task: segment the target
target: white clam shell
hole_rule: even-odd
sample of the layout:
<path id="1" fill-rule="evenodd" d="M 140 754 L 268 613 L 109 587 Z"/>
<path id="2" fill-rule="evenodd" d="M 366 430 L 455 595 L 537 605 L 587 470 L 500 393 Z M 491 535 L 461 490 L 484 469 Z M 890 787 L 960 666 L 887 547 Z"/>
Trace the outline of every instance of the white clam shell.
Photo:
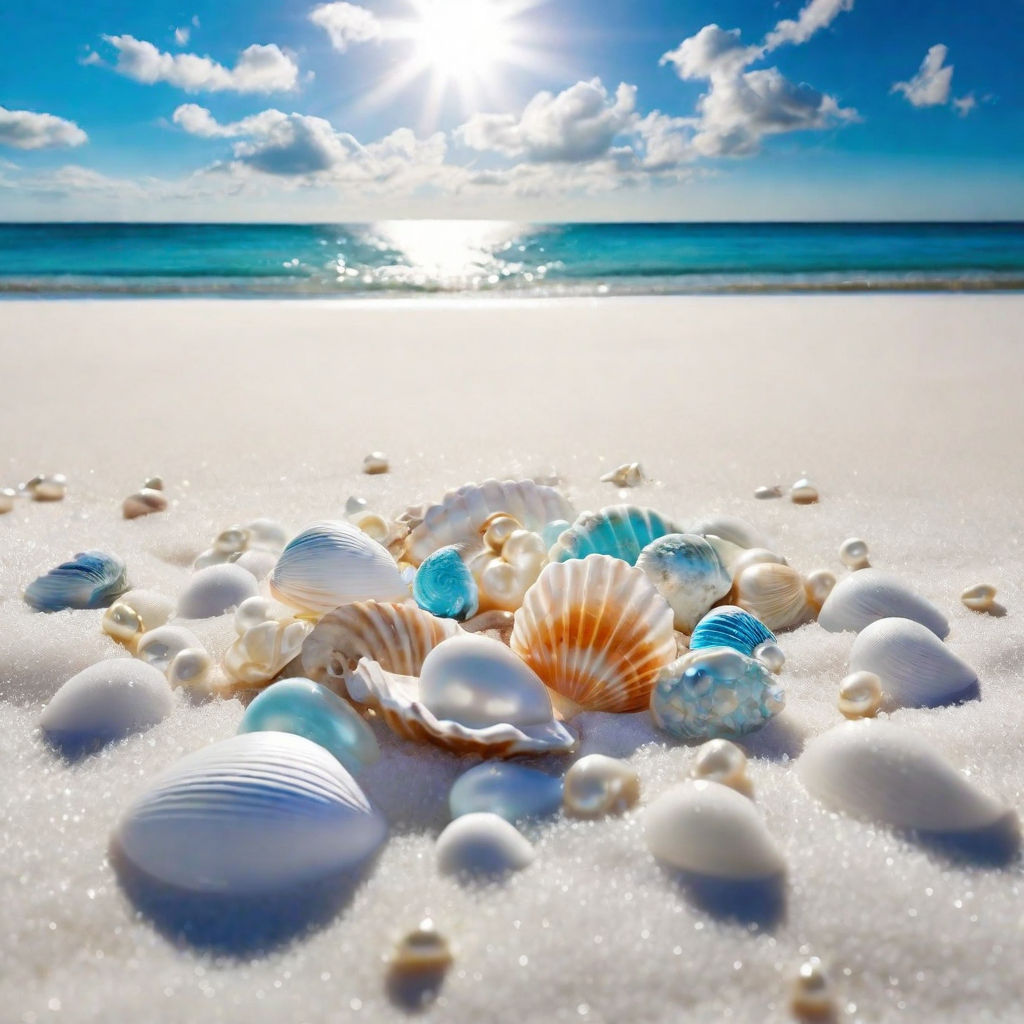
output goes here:
<path id="1" fill-rule="evenodd" d="M 319 614 L 328 612 L 343 604 L 368 600 L 387 601 L 408 599 L 409 591 L 394 560 L 383 547 L 351 523 L 339 520 L 314 524 L 295 537 L 282 552 L 270 578 L 270 592 L 280 600 L 296 608 Z"/>
<path id="2" fill-rule="evenodd" d="M 49 740 L 59 747 L 73 751 L 103 744 L 147 729 L 164 719 L 173 710 L 174 698 L 168 682 L 158 670 L 135 659 L 119 658 L 99 662 L 74 675 L 61 686 L 43 711 L 39 724 Z"/>
<path id="3" fill-rule="evenodd" d="M 673 610 L 675 629 L 685 633 L 692 633 L 695 625 L 716 602 L 728 593 L 732 585 L 732 577 L 717 550 L 703 536 L 686 534 L 671 534 L 657 539 L 643 549 L 635 566 L 645 573 Z"/>
<path id="4" fill-rule="evenodd" d="M 416 566 L 437 549 L 448 545 L 478 541 L 480 529 L 494 513 L 505 513 L 515 518 L 529 531 L 541 533 L 546 524 L 560 520 L 573 520 L 576 514 L 567 499 L 553 487 L 536 484 L 532 480 L 504 481 L 490 479 L 479 485 L 468 484 L 445 495 L 440 503 L 425 509 L 422 521 L 413 528 L 406 542 L 406 558 Z"/>
<path id="5" fill-rule="evenodd" d="M 302 737 L 287 733 L 263 731 L 238 735 L 206 747 L 180 760 L 151 782 L 124 813 L 114 831 L 114 844 L 134 867 L 160 883 L 188 891 L 240 895 L 282 892 L 300 884 L 333 878 L 359 865 L 383 843 L 388 828 L 351 775 L 322 747 Z"/>
<path id="6" fill-rule="evenodd" d="M 810 741 L 796 764 L 798 777 L 809 792 L 824 803 L 849 814 L 897 827 L 937 833 L 965 833 L 989 827 L 1008 813 L 1005 805 L 970 782 L 916 732 L 885 720 L 865 719 L 841 724 Z"/>
<path id="7" fill-rule="evenodd" d="M 925 626 L 942 640 L 949 634 L 949 624 L 944 615 L 926 600 L 915 593 L 899 579 L 876 569 L 865 568 L 852 573 L 837 584 L 822 605 L 818 618 L 819 625 L 830 632 L 859 631 L 878 619 L 896 617 L 915 620 Z"/>
<path id="8" fill-rule="evenodd" d="M 222 564 L 206 567 L 195 572 L 178 599 L 177 612 L 179 617 L 187 619 L 202 619 L 218 616 L 238 606 L 244 601 L 257 593 L 256 581 L 252 574 L 234 564 Z"/>
<path id="9" fill-rule="evenodd" d="M 770 879 L 783 873 L 786 867 L 782 856 L 752 801 L 726 785 L 708 780 L 689 780 L 672 787 L 651 804 L 646 814 L 646 837 L 649 848 L 657 859 L 675 868 L 708 878 L 741 882 Z"/>
<path id="10" fill-rule="evenodd" d="M 468 877 L 494 877 L 525 868 L 534 860 L 535 854 L 532 845 L 513 825 L 498 815 L 487 812 L 475 812 L 458 817 L 443 830 L 436 842 L 436 854 L 438 869 L 444 874 Z"/>
<path id="11" fill-rule="evenodd" d="M 772 631 L 779 631 L 801 624 L 811 616 L 812 611 L 808 603 L 804 580 L 797 570 L 788 565 L 773 563 L 758 563 L 744 569 L 735 580 L 735 604 L 751 613 Z"/>
<path id="12" fill-rule="evenodd" d="M 887 618 L 877 620 L 864 628 L 852 643 L 849 661 L 850 672 L 869 672 L 878 676 L 885 694 L 899 705 L 933 707 L 947 703 L 974 690 L 979 682 L 976 673 L 937 638 L 934 633 L 918 622 L 903 618 Z"/>

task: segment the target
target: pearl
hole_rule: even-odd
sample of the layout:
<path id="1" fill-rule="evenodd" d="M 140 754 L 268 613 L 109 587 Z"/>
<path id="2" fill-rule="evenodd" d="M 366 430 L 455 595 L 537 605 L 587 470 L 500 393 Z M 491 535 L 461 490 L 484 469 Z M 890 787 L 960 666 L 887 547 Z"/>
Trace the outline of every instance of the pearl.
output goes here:
<path id="1" fill-rule="evenodd" d="M 515 518 L 501 513 L 497 513 L 489 518 L 484 525 L 482 536 L 485 545 L 497 554 L 501 554 L 505 544 L 515 531 L 522 529 L 522 524 Z"/>
<path id="2" fill-rule="evenodd" d="M 853 570 L 869 567 L 868 548 L 866 542 L 858 538 L 849 538 L 842 543 L 839 549 L 839 557 L 846 566 Z"/>
<path id="3" fill-rule="evenodd" d="M 351 516 L 368 509 L 369 504 L 367 499 L 356 496 L 351 496 L 346 500 L 345 511 L 346 516 Z"/>
<path id="4" fill-rule="evenodd" d="M 838 706 L 840 711 L 846 718 L 853 719 L 874 717 L 880 708 L 883 696 L 882 685 L 879 676 L 874 673 L 866 671 L 857 671 L 845 677 L 840 684 L 838 696 Z"/>
<path id="5" fill-rule="evenodd" d="M 785 654 L 777 644 L 771 641 L 766 641 L 755 648 L 752 656 L 772 672 L 779 675 L 785 665 Z"/>
<path id="6" fill-rule="evenodd" d="M 819 495 L 815 486 L 805 476 L 796 481 L 790 488 L 790 497 L 793 502 L 799 504 L 809 504 L 816 503 L 819 499 Z"/>
<path id="7" fill-rule="evenodd" d="M 168 682 L 174 687 L 181 687 L 188 690 L 199 691 L 204 690 L 214 670 L 213 660 L 203 648 L 185 648 L 174 656 L 166 670 Z"/>
<path id="8" fill-rule="evenodd" d="M 971 610 L 980 611 L 989 611 L 995 602 L 996 588 L 988 584 L 976 584 L 965 589 L 961 595 L 961 602 Z"/>
<path id="9" fill-rule="evenodd" d="M 599 754 L 594 754 L 583 757 L 573 764 L 565 776 L 563 802 L 565 813 L 572 817 L 592 819 L 625 812 L 639 801 L 640 795 L 639 779 L 635 770 L 625 761 Z"/>
<path id="10" fill-rule="evenodd" d="M 818 610 L 823 604 L 836 585 L 837 580 L 834 574 L 827 570 L 817 570 L 809 573 L 805 580 L 805 592 L 808 602 Z"/>
<path id="11" fill-rule="evenodd" d="M 697 749 L 695 759 L 690 772 L 692 778 L 718 782 L 748 796 L 752 796 L 753 786 L 747 775 L 747 758 L 741 748 L 726 739 L 718 738 L 704 743 Z"/>
<path id="12" fill-rule="evenodd" d="M 389 472 L 389 462 L 387 457 L 383 452 L 375 451 L 366 456 L 363 461 L 363 473 L 371 475 L 383 474 Z"/>

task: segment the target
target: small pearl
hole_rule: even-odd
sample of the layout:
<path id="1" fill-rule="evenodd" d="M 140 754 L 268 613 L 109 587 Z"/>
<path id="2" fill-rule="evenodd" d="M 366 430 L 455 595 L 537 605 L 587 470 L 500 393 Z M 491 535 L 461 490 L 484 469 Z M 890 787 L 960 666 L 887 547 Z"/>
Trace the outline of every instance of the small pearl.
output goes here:
<path id="1" fill-rule="evenodd" d="M 830 984 L 818 957 L 813 957 L 801 965 L 792 986 L 790 1006 L 793 1013 L 799 1020 L 823 1020 L 831 1017 L 834 1011 L 834 1002 Z"/>
<path id="2" fill-rule="evenodd" d="M 839 549 L 839 557 L 846 566 L 853 570 L 869 567 L 868 548 L 866 542 L 858 538 L 849 538 L 842 543 Z"/>
<path id="3" fill-rule="evenodd" d="M 369 503 L 367 499 L 357 496 L 350 496 L 347 500 L 345 506 L 345 514 L 350 517 L 356 514 L 368 510 Z"/>
<path id="4" fill-rule="evenodd" d="M 753 657 L 760 662 L 770 671 L 775 674 L 780 674 L 785 664 L 785 654 L 777 644 L 770 641 L 766 641 L 755 648 L 753 652 Z"/>
<path id="5" fill-rule="evenodd" d="M 717 782 L 730 787 L 747 796 L 752 796 L 753 788 L 747 773 L 747 758 L 742 749 L 730 741 L 719 738 L 704 743 L 697 749 L 695 759 L 690 772 L 691 778 Z"/>
<path id="6" fill-rule="evenodd" d="M 547 559 L 547 549 L 539 535 L 526 530 L 516 530 L 508 539 L 502 551 L 502 557 L 515 566 L 520 573 L 530 573 L 537 575 Z"/>
<path id="7" fill-rule="evenodd" d="M 790 497 L 793 502 L 799 504 L 809 504 L 816 503 L 819 499 L 819 495 L 815 486 L 805 477 L 795 481 L 790 490 Z"/>
<path id="8" fill-rule="evenodd" d="M 126 603 L 116 602 L 108 608 L 103 617 L 102 622 L 103 631 L 116 640 L 125 644 L 130 644 L 145 631 L 141 616 Z"/>
<path id="9" fill-rule="evenodd" d="M 990 610 L 995 601 L 996 593 L 996 588 L 988 584 L 976 584 L 965 589 L 961 595 L 961 602 L 971 610 L 984 611 Z"/>
<path id="10" fill-rule="evenodd" d="M 389 472 L 389 462 L 387 456 L 382 452 L 377 451 L 371 453 L 364 458 L 363 463 L 363 473 L 371 475 L 383 474 Z"/>
<path id="11" fill-rule="evenodd" d="M 168 503 L 167 498 L 161 491 L 149 488 L 145 488 L 125 499 L 122 505 L 122 511 L 125 519 L 132 519 L 166 510 Z"/>
<path id="12" fill-rule="evenodd" d="M 836 576 L 828 570 L 816 570 L 808 575 L 805 580 L 805 591 L 807 600 L 818 610 L 836 585 Z"/>
<path id="13" fill-rule="evenodd" d="M 201 648 L 186 648 L 177 653 L 171 661 L 166 671 L 167 678 L 172 687 L 181 687 L 193 689 L 203 686 L 208 680 L 213 669 L 213 663 L 209 654 Z"/>
<path id="14" fill-rule="evenodd" d="M 495 513 L 484 523 L 482 536 L 484 543 L 494 552 L 500 554 L 505 544 L 515 531 L 522 528 L 522 524 L 514 517 L 501 513 Z"/>
<path id="15" fill-rule="evenodd" d="M 840 684 L 838 696 L 838 708 L 845 717 L 851 719 L 874 717 L 880 708 L 883 696 L 881 680 L 876 674 L 866 671 L 859 671 L 846 676 Z"/>
<path id="16" fill-rule="evenodd" d="M 754 493 L 755 498 L 760 500 L 777 499 L 782 497 L 782 488 L 778 485 L 765 485 L 757 488 Z"/>
<path id="17" fill-rule="evenodd" d="M 564 779 L 563 806 L 566 814 L 572 817 L 591 819 L 624 812 L 639 802 L 640 792 L 639 779 L 634 769 L 625 761 L 599 754 L 592 754 L 581 758 L 570 767 Z"/>

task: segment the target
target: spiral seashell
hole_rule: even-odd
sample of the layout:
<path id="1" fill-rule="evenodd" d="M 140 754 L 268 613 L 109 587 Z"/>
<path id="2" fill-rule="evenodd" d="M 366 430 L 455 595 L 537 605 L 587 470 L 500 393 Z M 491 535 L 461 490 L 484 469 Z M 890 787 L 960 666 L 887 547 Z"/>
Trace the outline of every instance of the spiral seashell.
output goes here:
<path id="1" fill-rule="evenodd" d="M 521 608 L 516 612 L 510 646 L 540 677 L 544 683 L 568 702 L 567 709 L 626 712 L 641 710 L 647 706 L 657 673 L 675 657 L 676 647 L 672 611 L 644 574 L 619 559 L 601 554 L 549 564 L 527 593 Z"/>
<path id="2" fill-rule="evenodd" d="M 775 641 L 775 635 L 759 620 L 744 609 L 730 605 L 724 605 L 713 609 L 699 621 L 693 630 L 689 645 L 691 651 L 711 647 L 730 647 L 750 657 L 754 656 L 755 649 L 762 644 Z"/>
<path id="3" fill-rule="evenodd" d="M 257 593 L 257 585 L 254 576 L 237 565 L 228 563 L 210 566 L 196 571 L 178 598 L 177 616 L 187 619 L 200 619 L 216 617 L 235 608 Z"/>
<path id="4" fill-rule="evenodd" d="M 462 632 L 453 620 L 439 619 L 412 605 L 389 604 L 367 601 L 344 605 L 323 617 L 303 643 L 301 655 L 304 673 L 311 679 L 344 693 L 346 681 L 362 657 L 377 662 L 383 671 L 402 676 L 419 676 L 425 657 L 442 641 Z"/>
<path id="5" fill-rule="evenodd" d="M 732 587 L 732 577 L 714 546 L 705 537 L 683 534 L 669 534 L 652 542 L 642 550 L 635 566 L 645 573 L 673 610 L 675 630 L 691 634 L 695 626 L 716 601 L 725 596 Z"/>
<path id="6" fill-rule="evenodd" d="M 468 484 L 445 495 L 441 502 L 426 509 L 421 522 L 413 527 L 406 541 L 406 558 L 417 566 L 431 553 L 441 547 L 478 540 L 480 528 L 495 513 L 501 512 L 516 518 L 528 531 L 540 532 L 553 520 L 571 520 L 575 514 L 567 499 L 554 488 L 537 484 L 530 480 L 500 482 L 492 478 L 479 485 Z"/>
<path id="7" fill-rule="evenodd" d="M 125 499 L 122 505 L 122 511 L 125 519 L 132 519 L 158 512 L 164 511 L 168 506 L 168 499 L 162 491 L 157 489 L 144 488 L 134 493 Z"/>
<path id="8" fill-rule="evenodd" d="M 619 488 L 630 488 L 639 486 L 646 482 L 646 476 L 640 463 L 635 462 L 622 465 L 600 477 L 601 482 L 608 482 Z"/>
<path id="9" fill-rule="evenodd" d="M 725 516 L 716 516 L 699 520 L 680 532 L 720 538 L 742 549 L 771 548 L 764 536 L 749 523 L 739 517 Z"/>
<path id="10" fill-rule="evenodd" d="M 946 647 L 929 629 L 910 619 L 886 618 L 870 623 L 855 639 L 850 651 L 849 666 L 851 672 L 869 672 L 879 676 L 884 693 L 900 706 L 933 707 L 955 702 L 976 693 L 978 685 L 977 673 Z"/>
<path id="11" fill-rule="evenodd" d="M 867 568 L 853 573 L 838 583 L 823 604 L 818 617 L 819 624 L 829 632 L 860 631 L 878 619 L 896 617 L 915 620 L 930 630 L 941 640 L 949 634 L 949 624 L 944 615 L 930 603 L 916 594 L 899 579 L 875 569 Z"/>
<path id="12" fill-rule="evenodd" d="M 116 556 L 96 550 L 77 553 L 72 560 L 63 563 L 32 582 L 24 589 L 24 600 L 37 611 L 51 612 L 69 609 L 85 609 L 105 607 L 128 589 L 125 564 Z"/>
<path id="13" fill-rule="evenodd" d="M 565 812 L 568 816 L 589 819 L 621 814 L 637 804 L 640 798 L 640 785 L 637 773 L 627 762 L 600 754 L 590 754 L 573 763 L 565 776 L 563 802 Z"/>
<path id="14" fill-rule="evenodd" d="M 557 812 L 562 806 L 563 784 L 561 778 L 511 762 L 485 762 L 468 770 L 455 781 L 449 794 L 449 808 L 453 819 L 469 813 L 484 812 L 495 813 L 510 822 L 547 817 Z"/>
<path id="15" fill-rule="evenodd" d="M 174 610 L 173 601 L 160 594 L 147 590 L 130 590 L 120 596 L 105 612 L 101 624 L 104 632 L 133 651 L 142 635 L 149 630 L 166 624 Z"/>
<path id="16" fill-rule="evenodd" d="M 768 563 L 760 563 L 746 568 L 736 579 L 734 584 L 735 604 L 753 615 L 772 631 L 781 630 L 797 626 L 811 617 L 813 613 L 807 599 L 804 580 L 797 570 L 787 565 Z"/>
<path id="17" fill-rule="evenodd" d="M 583 513 L 568 530 L 564 531 L 552 546 L 547 556 L 552 563 L 584 558 L 595 553 L 620 559 L 634 566 L 642 550 L 653 541 L 668 534 L 678 534 L 687 532 L 654 510 L 631 505 L 618 505 L 605 508 L 596 513 Z"/>
<path id="18" fill-rule="evenodd" d="M 303 643 L 314 627 L 310 623 L 293 618 L 282 621 L 268 621 L 249 628 L 228 648 L 223 660 L 223 669 L 229 680 L 241 687 L 258 687 L 268 683 L 292 660 L 301 652 Z"/>
<path id="19" fill-rule="evenodd" d="M 764 824 L 753 802 L 730 787 L 709 780 L 689 780 L 673 786 L 650 805 L 646 817 L 646 836 L 648 847 L 657 859 L 673 867 L 702 877 L 739 882 L 774 878 L 785 873 L 785 863 L 779 850 Z"/>
<path id="20" fill-rule="evenodd" d="M 495 814 L 479 812 L 459 816 L 443 830 L 436 842 L 437 867 L 442 874 L 460 876 L 464 878 L 494 878 L 525 868 L 534 860 L 535 854 L 531 844 L 512 824 Z"/>
<path id="21" fill-rule="evenodd" d="M 797 775 L 807 790 L 823 803 L 852 815 L 901 828 L 937 833 L 961 833 L 985 829 L 1011 813 L 1003 803 L 978 788 L 951 765 L 917 732 L 884 720 L 866 719 L 840 724 L 810 741 L 797 762 Z"/>
<path id="22" fill-rule="evenodd" d="M 270 592 L 286 604 L 305 611 L 322 614 L 344 604 L 367 600 L 386 601 L 407 599 L 408 590 L 393 559 L 386 550 L 353 525 L 342 521 L 316 523 L 302 532 L 285 547 L 270 578 Z"/>
<path id="23" fill-rule="evenodd" d="M 300 736 L 278 732 L 255 732 L 239 735 L 201 749 L 177 762 L 155 779 L 127 808 L 114 830 L 113 846 L 133 867 L 161 884 L 190 892 L 253 896 L 288 891 L 301 884 L 331 879 L 358 866 L 378 849 L 388 829 L 351 775 L 325 749 Z"/>
<path id="24" fill-rule="evenodd" d="M 472 573 L 463 561 L 458 549 L 453 546 L 442 548 L 428 556 L 421 564 L 416 573 L 413 586 L 413 596 L 419 607 L 437 617 L 454 619 L 460 621 L 475 615 L 479 606 L 479 590 Z"/>

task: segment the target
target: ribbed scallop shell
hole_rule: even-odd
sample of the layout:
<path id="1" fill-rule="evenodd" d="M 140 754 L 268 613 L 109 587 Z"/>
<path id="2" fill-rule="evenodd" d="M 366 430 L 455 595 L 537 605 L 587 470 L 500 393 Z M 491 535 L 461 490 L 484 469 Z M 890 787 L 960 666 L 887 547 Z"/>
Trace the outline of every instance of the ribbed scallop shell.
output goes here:
<path id="1" fill-rule="evenodd" d="M 758 619 L 738 606 L 724 605 L 713 609 L 701 619 L 693 631 L 689 645 L 690 651 L 719 646 L 730 647 L 752 658 L 757 647 L 766 642 L 774 642 L 777 637 Z"/>
<path id="2" fill-rule="evenodd" d="M 905 706 L 936 707 L 955 701 L 976 690 L 978 678 L 974 670 L 951 651 L 929 629 L 918 622 L 903 618 L 888 618 L 875 621 L 862 630 L 854 641 L 850 651 L 849 672 L 865 671 L 877 675 L 881 681 L 883 692 L 896 703 Z"/>
<path id="3" fill-rule="evenodd" d="M 899 579 L 875 569 L 865 568 L 852 573 L 837 584 L 823 603 L 818 618 L 819 625 L 830 632 L 859 631 L 880 618 L 900 618 L 914 620 L 927 628 L 941 640 L 949 634 L 949 623 L 943 614 L 926 600 L 916 594 Z"/>
<path id="4" fill-rule="evenodd" d="M 411 604 L 388 604 L 369 601 L 343 605 L 322 618 L 302 646 L 302 662 L 305 675 L 344 693 L 344 682 L 362 657 L 378 662 L 384 671 L 405 676 L 418 676 L 427 654 L 442 641 L 461 632 L 460 628 L 453 620 L 437 618 Z"/>
<path id="5" fill-rule="evenodd" d="M 326 613 L 343 604 L 369 600 L 383 601 L 402 600 L 408 597 L 408 589 L 393 558 L 382 546 L 352 524 L 340 521 L 328 521 L 315 524 L 298 535 L 285 547 L 271 575 L 270 590 L 273 595 L 290 606 L 320 614 Z"/>
<path id="6" fill-rule="evenodd" d="M 824 803 L 857 817 L 867 818 L 897 827 L 940 833 L 960 833 L 986 828 L 1007 814 L 1006 806 L 972 784 L 915 731 L 884 720 L 867 719 L 840 724 L 810 741 L 797 762 L 797 775 L 810 793 Z"/>
<path id="7" fill-rule="evenodd" d="M 531 480 L 511 481 L 490 479 L 479 485 L 468 484 L 445 495 L 440 503 L 426 508 L 422 521 L 413 528 L 406 542 L 406 559 L 416 566 L 439 547 L 479 540 L 479 530 L 493 514 L 503 512 L 517 519 L 528 531 L 541 532 L 548 523 L 557 520 L 572 520 L 576 514 L 567 499 L 555 488 L 537 484 Z"/>
<path id="8" fill-rule="evenodd" d="M 325 749 L 305 738 L 287 733 L 261 731 L 236 736 L 203 748 L 177 762 L 155 780 L 128 808 L 115 828 L 114 844 L 134 867 L 161 883 L 189 891 L 241 895 L 282 892 L 300 884 L 331 878 L 360 864 L 382 844 L 388 828 L 347 770 Z"/>
<path id="9" fill-rule="evenodd" d="M 736 605 L 749 612 L 771 630 L 781 630 L 798 625 L 811 617 L 812 611 L 807 600 L 804 580 L 797 570 L 787 565 L 771 563 L 761 563 L 747 567 L 736 579 L 734 586 Z"/>
<path id="10" fill-rule="evenodd" d="M 363 658 L 348 679 L 348 692 L 352 699 L 376 710 L 394 734 L 419 743 L 433 743 L 457 754 L 504 758 L 520 755 L 571 752 L 577 741 L 568 730 L 553 718 L 547 723 L 520 725 L 505 723 L 473 728 L 447 719 L 439 719 L 420 699 L 419 678 L 387 672 L 376 662 Z"/>
<path id="11" fill-rule="evenodd" d="M 618 505 L 604 508 L 595 513 L 583 513 L 570 528 L 562 533 L 549 550 L 548 557 L 552 563 L 584 558 L 592 554 L 609 555 L 634 566 L 642 550 L 653 541 L 668 534 L 686 533 L 684 529 L 654 510 L 631 505 Z"/>
<path id="12" fill-rule="evenodd" d="M 516 612 L 510 646 L 539 675 L 546 685 L 579 708 L 594 711 L 635 712 L 647 707 L 657 673 L 677 656 L 672 610 L 643 573 L 619 559 L 604 555 L 592 555 L 549 564 L 527 593 L 521 608 Z"/>
<path id="13" fill-rule="evenodd" d="M 84 609 L 105 607 L 128 589 L 125 563 L 116 556 L 95 549 L 75 554 L 73 559 L 61 564 L 35 580 L 24 589 L 24 600 L 38 611 L 51 612 L 67 609 Z"/>

